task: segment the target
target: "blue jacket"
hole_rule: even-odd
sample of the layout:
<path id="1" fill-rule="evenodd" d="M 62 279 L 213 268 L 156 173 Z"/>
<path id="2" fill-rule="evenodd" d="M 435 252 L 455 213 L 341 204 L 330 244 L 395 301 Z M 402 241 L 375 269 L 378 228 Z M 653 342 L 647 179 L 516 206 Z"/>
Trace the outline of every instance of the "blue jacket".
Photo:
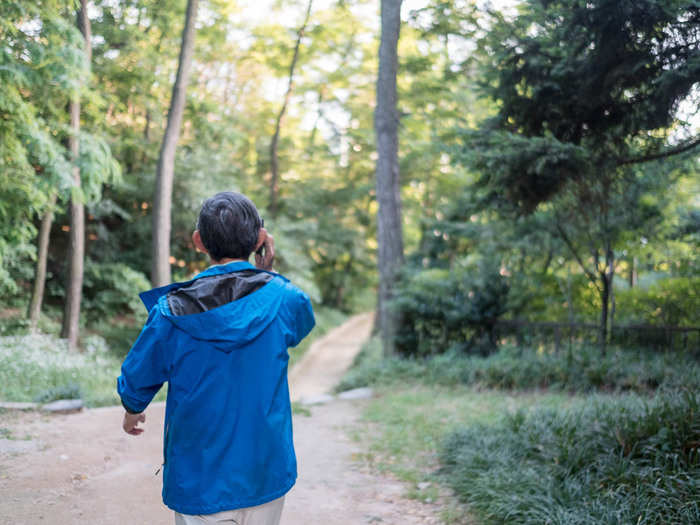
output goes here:
<path id="1" fill-rule="evenodd" d="M 257 284 L 255 290 L 239 298 L 212 307 L 206 296 L 197 298 L 199 313 L 173 314 L 175 294 L 211 282 L 216 286 L 225 278 L 261 273 L 246 261 L 211 267 L 186 283 L 176 283 L 142 293 L 141 297 L 149 312 L 148 320 L 125 360 L 116 386 L 125 407 L 132 412 L 143 411 L 164 382 L 168 382 L 164 435 L 163 500 L 169 508 L 185 514 L 204 514 L 259 505 L 282 496 L 295 484 L 296 462 L 292 438 L 292 419 L 287 379 L 288 347 L 296 346 L 313 328 L 315 321 L 309 297 L 280 275 L 264 272 L 265 281 Z"/>

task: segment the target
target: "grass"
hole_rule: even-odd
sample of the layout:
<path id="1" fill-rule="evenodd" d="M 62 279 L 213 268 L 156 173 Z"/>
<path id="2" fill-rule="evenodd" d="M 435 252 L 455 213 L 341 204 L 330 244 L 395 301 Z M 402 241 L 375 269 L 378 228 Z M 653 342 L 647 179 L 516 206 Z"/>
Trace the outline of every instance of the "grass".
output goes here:
<path id="1" fill-rule="evenodd" d="M 697 362 L 678 355 L 664 355 L 615 350 L 602 359 L 596 349 L 581 348 L 572 356 L 510 350 L 485 358 L 450 354 L 419 360 L 382 357 L 378 340 L 371 340 L 336 390 L 372 385 L 378 394 L 366 407 L 362 424 L 351 432 L 367 450 L 359 458 L 376 470 L 396 477 L 408 484 L 408 496 L 427 502 L 439 501 L 443 507 L 442 520 L 447 523 L 522 524 L 638 524 L 700 523 L 700 421 L 699 398 L 686 393 L 699 391 L 700 373 Z M 456 495 L 467 509 L 455 503 Z"/>
<path id="2" fill-rule="evenodd" d="M 312 414 L 311 410 L 307 407 L 301 404 L 296 402 L 292 402 L 291 406 L 292 408 L 292 412 L 294 415 L 298 415 L 306 417 L 310 417 Z"/>
<path id="3" fill-rule="evenodd" d="M 686 393 L 660 393 L 651 400 L 632 395 L 617 399 L 593 397 L 585 404 L 562 410 L 542 409 L 529 413 L 518 412 L 507 416 L 494 424 L 477 423 L 451 432 L 441 448 L 441 458 L 448 483 L 485 524 L 537 525 L 545 523 L 555 525 L 622 524 L 700 524 L 700 430 L 699 395 Z"/>
<path id="4" fill-rule="evenodd" d="M 440 478 L 436 473 L 438 466 L 438 456 L 444 436 L 466 425 L 479 424 L 493 424 L 505 413 L 516 413 L 520 410 L 529 410 L 536 406 L 561 407 L 580 402 L 580 398 L 574 398 L 562 393 L 540 393 L 514 394 L 496 391 L 479 391 L 463 386 L 452 387 L 418 384 L 379 387 L 376 397 L 372 399 L 365 410 L 362 422 L 351 430 L 352 437 L 361 443 L 367 452 L 355 459 L 369 464 L 374 471 L 394 476 L 408 484 L 407 496 L 427 503 L 440 501 L 443 508 L 443 520 L 448 523 L 461 523 L 465 513 L 455 505 L 454 499 L 444 494 Z"/>
<path id="5" fill-rule="evenodd" d="M 399 387 L 380 387 L 377 395 L 366 407 L 362 422 L 351 430 L 353 438 L 361 442 L 366 451 L 355 458 L 370 465 L 374 471 L 394 476 L 408 484 L 407 496 L 426 502 L 440 502 L 444 523 L 519 524 L 525 525 L 656 524 L 700 524 L 700 397 L 694 393 L 662 392 L 651 398 L 634 394 L 598 394 L 573 396 L 559 392 L 512 393 L 501 391 L 480 391 L 464 386 L 448 388 L 440 385 L 406 384 Z M 445 485 L 453 491 L 454 496 L 445 495 Z M 465 506 L 456 505 L 455 495 Z"/>
<path id="6" fill-rule="evenodd" d="M 69 352 L 65 341 L 49 335 L 14 336 L 0 337 L 0 399 L 11 401 L 32 401 L 47 402 L 62 396 L 76 397 L 80 394 L 88 406 L 98 406 L 118 404 L 119 402 L 115 389 L 120 362 L 109 351 L 103 339 L 95 336 L 88 337 L 84 342 L 85 352 Z"/>
<path id="7" fill-rule="evenodd" d="M 447 353 L 424 359 L 382 358 L 379 343 L 376 339 L 367 344 L 354 368 L 344 377 L 336 390 L 342 390 L 372 385 L 398 384 L 406 381 L 451 386 L 460 384 L 493 389 L 550 389 L 574 392 L 611 391 L 648 393 L 660 388 L 700 388 L 700 366 L 696 360 L 679 354 L 612 349 L 602 358 L 597 348 L 581 347 L 570 353 L 548 353 L 507 347 L 488 357 L 482 357 L 451 353 Z"/>

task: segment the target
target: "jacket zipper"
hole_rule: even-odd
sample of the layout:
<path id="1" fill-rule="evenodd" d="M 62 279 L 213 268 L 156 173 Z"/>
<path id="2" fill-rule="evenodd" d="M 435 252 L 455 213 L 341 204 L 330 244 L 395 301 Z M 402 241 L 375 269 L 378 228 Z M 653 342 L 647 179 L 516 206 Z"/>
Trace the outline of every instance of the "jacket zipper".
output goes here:
<path id="1" fill-rule="evenodd" d="M 163 461 L 162 465 L 158 468 L 154 474 L 156 476 L 160 473 L 161 469 L 165 467 L 167 460 L 167 451 L 170 426 L 169 422 L 166 426 L 164 439 L 163 456 Z"/>

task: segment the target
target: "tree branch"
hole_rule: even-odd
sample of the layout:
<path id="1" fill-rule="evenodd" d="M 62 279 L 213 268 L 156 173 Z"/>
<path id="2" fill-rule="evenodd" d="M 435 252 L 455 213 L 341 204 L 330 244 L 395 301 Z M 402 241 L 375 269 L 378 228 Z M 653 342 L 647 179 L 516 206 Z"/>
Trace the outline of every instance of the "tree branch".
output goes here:
<path id="1" fill-rule="evenodd" d="M 302 40 L 306 30 L 310 17 L 313 0 L 309 0 L 306 10 L 303 22 L 297 32 L 297 37 L 291 62 L 289 67 L 288 82 L 288 86 L 284 96 L 282 106 L 276 118 L 275 129 L 269 148 L 270 152 L 271 173 L 270 188 L 270 199 L 268 211 L 273 218 L 276 216 L 278 209 L 278 199 L 279 195 L 278 182 L 279 177 L 278 156 L 278 143 L 281 130 L 282 120 L 285 114 L 290 101 L 294 85 L 294 75 Z"/>
<path id="2" fill-rule="evenodd" d="M 674 148 L 671 148 L 664 151 L 639 157 L 636 157 L 625 159 L 618 161 L 618 166 L 633 164 L 643 163 L 664 158 L 666 158 L 686 152 L 700 145 L 700 137 L 696 137 Z"/>
<path id="3" fill-rule="evenodd" d="M 589 279 L 599 292 L 601 292 L 600 288 L 597 281 L 597 277 L 589 270 L 586 267 L 577 251 L 563 229 L 561 225 L 561 221 L 557 217 L 556 227 L 558 231 L 561 238 L 574 256 L 579 265 Z"/>

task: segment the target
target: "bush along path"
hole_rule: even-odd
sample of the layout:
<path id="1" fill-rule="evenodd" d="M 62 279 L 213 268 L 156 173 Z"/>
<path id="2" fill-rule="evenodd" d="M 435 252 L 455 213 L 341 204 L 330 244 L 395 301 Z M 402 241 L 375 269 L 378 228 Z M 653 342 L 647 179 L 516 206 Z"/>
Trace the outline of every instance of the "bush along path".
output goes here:
<path id="1" fill-rule="evenodd" d="M 148 408 L 144 434 L 138 437 L 128 436 L 121 431 L 121 407 L 96 408 L 70 415 L 47 415 L 34 412 L 0 411 L 0 524 L 34 523 L 61 524 L 81 523 L 120 524 L 126 523 L 156 525 L 173 523 L 172 513 L 161 502 L 161 476 L 155 474 L 162 460 L 162 433 L 164 403 L 155 403 Z M 397 482 L 366 472 L 353 458 L 361 457 L 363 451 L 348 436 L 348 431 L 359 418 L 363 405 L 362 401 L 336 400 L 324 405 L 306 408 L 294 417 L 295 442 L 299 465 L 299 481 L 287 497 L 282 525 L 345 525 L 358 523 L 411 524 L 438 523 L 433 506 L 402 498 L 406 488 Z M 348 353 L 348 328 L 344 324 L 323 339 L 323 354 Z M 354 334 L 358 329 L 357 317 L 348 321 Z M 295 376 L 311 386 L 306 376 Z"/>
<path id="2" fill-rule="evenodd" d="M 700 396 L 696 391 L 661 392 L 649 400 L 631 395 L 616 399 L 592 397 L 586 405 L 567 410 L 541 410 L 530 413 L 518 412 L 493 425 L 475 425 L 456 430 L 444 441 L 440 458 L 446 478 L 454 490 L 488 524 L 538 525 L 544 523 L 574 525 L 616 523 L 693 525 L 700 523 Z"/>

